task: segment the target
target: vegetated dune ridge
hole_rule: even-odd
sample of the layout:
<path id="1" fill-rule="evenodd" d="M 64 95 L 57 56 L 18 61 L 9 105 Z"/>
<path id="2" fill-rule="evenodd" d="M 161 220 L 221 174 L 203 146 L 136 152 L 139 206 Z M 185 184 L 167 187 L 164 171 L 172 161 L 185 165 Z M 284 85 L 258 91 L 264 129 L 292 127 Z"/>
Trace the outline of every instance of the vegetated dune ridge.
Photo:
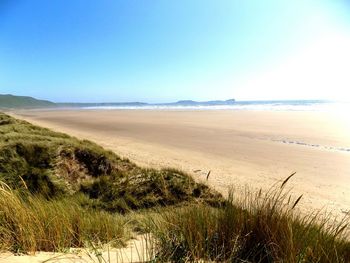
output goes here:
<path id="1" fill-rule="evenodd" d="M 35 111 L 16 111 L 19 117 L 41 125 L 94 141 L 141 165 L 151 167 L 175 167 L 191 173 L 199 180 L 204 180 L 211 170 L 208 183 L 225 194 L 230 186 L 234 185 L 236 189 L 245 187 L 268 188 L 277 181 L 284 178 L 293 172 L 297 173 L 291 184 L 297 194 L 304 194 L 300 207 L 308 209 L 326 208 L 341 216 L 349 209 L 350 197 L 350 128 L 346 117 L 329 113 L 317 112 L 232 111 L 195 111 L 107 110 L 37 110 Z"/>
<path id="2" fill-rule="evenodd" d="M 14 252 L 59 251 L 66 248 L 83 246 L 88 242 L 110 242 L 121 244 L 128 239 L 128 228 L 122 216 L 132 211 L 201 202 L 217 206 L 223 202 L 221 195 L 203 184 L 197 183 L 188 175 L 180 171 L 169 169 L 158 170 L 141 168 L 109 151 L 89 141 L 82 141 L 68 135 L 33 125 L 25 121 L 16 119 L 4 114 L 0 113 L 0 251 L 7 250 Z"/>

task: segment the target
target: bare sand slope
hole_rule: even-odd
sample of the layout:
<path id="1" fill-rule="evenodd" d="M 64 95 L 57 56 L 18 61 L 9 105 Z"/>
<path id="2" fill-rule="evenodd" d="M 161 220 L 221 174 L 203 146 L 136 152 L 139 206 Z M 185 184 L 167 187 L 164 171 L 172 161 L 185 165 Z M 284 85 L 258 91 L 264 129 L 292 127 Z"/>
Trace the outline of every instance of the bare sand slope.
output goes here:
<path id="1" fill-rule="evenodd" d="M 246 185 L 256 188 L 268 188 L 278 180 L 282 180 L 293 172 L 297 172 L 291 183 L 296 194 L 305 194 L 302 203 L 304 208 L 320 208 L 325 206 L 340 214 L 350 208 L 350 128 L 347 122 L 330 114 L 311 112 L 230 111 L 165 111 L 125 110 L 56 110 L 44 111 L 16 111 L 16 115 L 31 122 L 73 135 L 77 137 L 92 140 L 141 165 L 162 167 L 167 166 L 176 167 L 191 173 L 199 180 L 205 180 L 206 174 L 211 171 L 208 183 L 225 194 L 232 184 L 238 189 Z"/>

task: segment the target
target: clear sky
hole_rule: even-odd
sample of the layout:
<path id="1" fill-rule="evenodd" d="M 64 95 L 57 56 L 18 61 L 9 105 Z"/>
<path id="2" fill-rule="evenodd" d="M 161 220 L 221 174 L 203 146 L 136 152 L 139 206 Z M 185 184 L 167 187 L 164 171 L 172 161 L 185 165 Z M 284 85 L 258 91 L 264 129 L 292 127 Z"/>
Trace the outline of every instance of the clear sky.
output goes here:
<path id="1" fill-rule="evenodd" d="M 350 81 L 350 2 L 346 0 L 296 0 L 292 1 L 276 0 L 162 0 L 140 1 L 132 0 L 0 0 L 0 93 L 9 93 L 19 95 L 28 95 L 60 102 L 65 101 L 130 101 L 163 102 L 185 99 L 205 100 L 235 98 L 239 100 L 289 99 L 349 99 Z"/>

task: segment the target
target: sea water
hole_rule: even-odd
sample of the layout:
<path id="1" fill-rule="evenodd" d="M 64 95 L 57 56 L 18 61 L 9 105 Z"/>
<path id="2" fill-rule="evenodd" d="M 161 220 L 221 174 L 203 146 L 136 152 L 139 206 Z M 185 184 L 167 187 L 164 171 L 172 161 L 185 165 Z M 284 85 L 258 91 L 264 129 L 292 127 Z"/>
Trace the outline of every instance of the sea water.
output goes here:
<path id="1" fill-rule="evenodd" d="M 280 100 L 278 101 L 238 101 L 237 102 L 223 105 L 189 105 L 167 104 L 158 104 L 136 105 L 131 104 L 129 105 L 126 103 L 122 105 L 113 104 L 113 103 L 101 105 L 87 106 L 80 108 L 87 109 L 129 109 L 152 110 L 257 110 L 280 111 L 336 111 L 349 112 L 350 115 L 350 102 L 320 101 L 322 100 L 294 100 L 284 101 Z"/>

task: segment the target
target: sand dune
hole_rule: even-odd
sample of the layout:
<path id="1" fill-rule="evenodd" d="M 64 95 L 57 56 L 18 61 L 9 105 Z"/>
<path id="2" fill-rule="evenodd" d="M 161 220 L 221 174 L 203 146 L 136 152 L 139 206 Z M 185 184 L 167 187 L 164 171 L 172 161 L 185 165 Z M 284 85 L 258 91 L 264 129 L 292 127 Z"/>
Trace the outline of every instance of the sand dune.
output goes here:
<path id="1" fill-rule="evenodd" d="M 191 173 L 199 180 L 205 180 L 207 173 L 211 171 L 208 183 L 225 194 L 232 185 L 239 189 L 247 185 L 256 188 L 267 188 L 278 181 L 283 179 L 293 172 L 297 172 L 290 185 L 296 194 L 305 194 L 302 203 L 304 208 L 321 208 L 325 206 L 340 214 L 350 209 L 350 128 L 344 118 L 330 114 L 314 112 L 279 112 L 257 111 L 178 111 L 114 110 L 37 110 L 35 111 L 17 111 L 16 115 L 31 122 L 86 139 L 92 140 L 141 165 L 162 167 L 167 166 L 176 167 Z"/>

